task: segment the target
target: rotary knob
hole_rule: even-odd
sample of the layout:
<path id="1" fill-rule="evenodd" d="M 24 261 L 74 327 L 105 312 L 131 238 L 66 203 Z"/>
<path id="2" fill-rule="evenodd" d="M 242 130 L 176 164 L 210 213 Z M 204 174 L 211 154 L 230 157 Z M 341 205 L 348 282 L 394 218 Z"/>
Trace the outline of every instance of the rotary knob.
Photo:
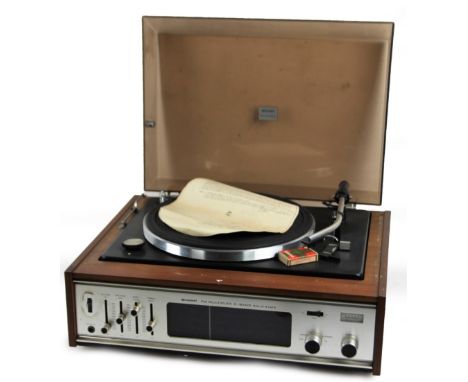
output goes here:
<path id="1" fill-rule="evenodd" d="M 315 354 L 319 352 L 320 350 L 321 345 L 322 341 L 322 337 L 318 334 L 316 333 L 310 334 L 312 335 L 307 336 L 305 344 L 305 349 L 308 353 Z"/>
<path id="2" fill-rule="evenodd" d="M 341 345 L 341 352 L 345 357 L 350 358 L 354 357 L 356 355 L 358 347 L 358 341 L 356 337 L 352 335 L 348 335 L 343 338 Z"/>

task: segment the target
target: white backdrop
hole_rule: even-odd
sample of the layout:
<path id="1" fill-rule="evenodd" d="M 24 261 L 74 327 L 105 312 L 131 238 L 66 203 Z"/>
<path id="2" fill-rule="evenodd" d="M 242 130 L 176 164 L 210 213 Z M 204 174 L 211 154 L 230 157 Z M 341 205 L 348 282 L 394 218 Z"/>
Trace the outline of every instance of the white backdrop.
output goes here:
<path id="1" fill-rule="evenodd" d="M 141 15 L 358 20 L 379 20 L 396 22 L 390 97 L 383 202 L 383 208 L 392 211 L 387 310 L 381 381 L 412 376 L 440 376 L 461 374 L 467 340 L 463 310 L 466 299 L 466 216 L 466 147 L 468 70 L 466 13 L 460 2 L 348 1 L 250 1 L 246 2 L 170 1 L 80 1 L 2 1 L 0 7 L 0 104 L 1 228 L 1 286 L 0 343 L 3 380 L 63 377 L 70 381 L 97 380 L 169 380 L 203 379 L 207 381 L 256 380 L 280 381 L 304 378 L 326 380 L 372 378 L 367 374 L 254 360 L 209 359 L 117 349 L 88 347 L 68 348 L 63 273 L 65 269 L 132 195 L 143 192 Z"/>

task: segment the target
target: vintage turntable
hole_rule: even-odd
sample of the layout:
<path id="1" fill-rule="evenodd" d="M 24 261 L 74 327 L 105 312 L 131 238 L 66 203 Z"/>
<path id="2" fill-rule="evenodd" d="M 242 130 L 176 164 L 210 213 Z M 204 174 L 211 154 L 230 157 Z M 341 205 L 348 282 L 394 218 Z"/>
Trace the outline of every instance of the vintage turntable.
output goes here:
<path id="1" fill-rule="evenodd" d="M 364 369 L 380 375 L 383 337 L 390 213 L 356 209 L 356 204 L 381 205 L 386 122 L 393 29 L 393 23 L 143 17 L 145 194 L 133 197 L 65 272 L 70 345 L 101 344 L 269 359 Z M 159 208 L 175 199 L 189 179 L 205 177 L 300 204 L 300 212 L 292 227 L 285 234 L 239 233 L 200 238 L 182 234 L 165 225 L 158 217 Z M 287 267 L 274 257 L 279 250 L 306 244 L 319 251 L 319 262 Z"/>

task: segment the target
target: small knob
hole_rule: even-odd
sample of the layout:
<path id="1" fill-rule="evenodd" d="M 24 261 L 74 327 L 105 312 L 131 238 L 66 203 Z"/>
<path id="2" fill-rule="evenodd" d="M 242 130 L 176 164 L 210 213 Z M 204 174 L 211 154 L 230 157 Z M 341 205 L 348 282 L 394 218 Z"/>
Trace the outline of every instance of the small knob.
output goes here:
<path id="1" fill-rule="evenodd" d="M 343 338 L 341 345 L 341 351 L 344 357 L 351 358 L 355 356 L 357 352 L 358 346 L 358 341 L 356 337 L 352 335 L 348 335 Z"/>
<path id="2" fill-rule="evenodd" d="M 315 354 L 319 352 L 320 350 L 321 345 L 322 341 L 322 336 L 316 333 L 314 333 L 306 337 L 305 348 L 305 349 L 308 353 Z"/>
<path id="3" fill-rule="evenodd" d="M 118 325 L 122 325 L 125 319 L 126 319 L 126 315 L 122 313 L 121 313 L 117 316 L 116 320 L 115 320 Z"/>
<path id="4" fill-rule="evenodd" d="M 153 331 L 155 326 L 156 326 L 156 320 L 153 320 L 149 321 L 149 322 L 146 327 L 147 332 L 151 332 Z"/>

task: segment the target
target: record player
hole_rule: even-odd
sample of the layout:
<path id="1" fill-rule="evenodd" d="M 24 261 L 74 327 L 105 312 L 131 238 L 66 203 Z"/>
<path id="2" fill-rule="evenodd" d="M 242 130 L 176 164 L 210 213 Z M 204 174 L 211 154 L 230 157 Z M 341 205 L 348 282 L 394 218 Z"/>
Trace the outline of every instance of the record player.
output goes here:
<path id="1" fill-rule="evenodd" d="M 350 22 L 143 17 L 144 129 L 144 194 L 134 196 L 65 272 L 70 346 L 97 344 L 266 359 L 361 369 L 380 375 L 383 343 L 390 213 L 360 209 L 357 205 L 381 205 L 393 24 L 385 22 Z M 298 204 L 301 209 L 292 227 L 283 234 L 241 232 L 200 238 L 176 232 L 159 220 L 158 209 L 176 199 L 187 182 L 196 177 L 208 178 Z M 287 267 L 276 258 L 278 251 L 303 245 L 317 250 L 320 260 L 316 262 Z"/>

